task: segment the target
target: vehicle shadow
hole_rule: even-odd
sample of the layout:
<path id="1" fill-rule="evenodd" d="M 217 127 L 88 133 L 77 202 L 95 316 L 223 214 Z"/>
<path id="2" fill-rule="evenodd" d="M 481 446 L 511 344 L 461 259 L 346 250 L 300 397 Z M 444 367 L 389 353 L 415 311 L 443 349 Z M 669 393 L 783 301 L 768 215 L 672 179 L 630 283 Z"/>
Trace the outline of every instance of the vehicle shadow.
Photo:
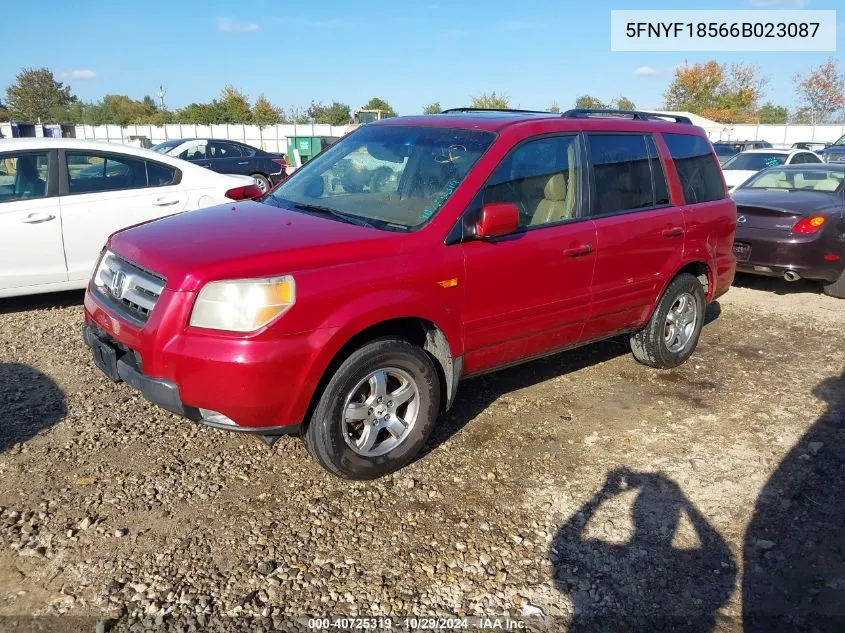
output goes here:
<path id="1" fill-rule="evenodd" d="M 468 380 L 460 385 L 453 407 L 436 425 L 423 451 L 417 459 L 432 451 L 458 433 L 502 395 L 529 387 L 533 385 L 578 371 L 631 353 L 627 334 L 553 355 L 520 365 Z M 704 323 L 705 327 L 719 318 L 722 311 L 718 300 L 708 305 Z"/>
<path id="2" fill-rule="evenodd" d="M 56 424 L 66 416 L 67 410 L 64 393 L 52 379 L 36 369 L 26 365 L 15 363 L 0 363 L 0 454 L 15 445 L 27 441 L 42 431 Z"/>
<path id="3" fill-rule="evenodd" d="M 768 292 L 783 296 L 784 295 L 802 294 L 817 295 L 822 294 L 822 284 L 816 281 L 803 279 L 791 282 L 779 277 L 771 277 L 756 275 L 737 273 L 734 279 L 733 285 L 739 287 Z"/>
<path id="4" fill-rule="evenodd" d="M 61 292 L 30 295 L 16 297 L 4 298 L 0 299 L 0 314 L 24 312 L 40 309 L 53 308 L 63 308 L 77 306 L 81 306 L 84 298 L 84 290 L 74 290 Z"/>
<path id="5" fill-rule="evenodd" d="M 744 546 L 743 613 L 746 633 L 767 633 L 779 631 L 845 631 L 845 374 L 822 381 L 812 393 L 827 403 L 826 411 L 788 453 L 759 494 L 752 519 L 746 531 Z"/>
<path id="6" fill-rule="evenodd" d="M 737 570 L 731 551 L 725 541 L 672 480 L 659 473 L 640 473 L 621 468 L 608 473 L 604 486 L 555 534 L 549 549 L 556 587 L 572 600 L 574 611 L 569 633 L 600 631 L 648 632 L 661 631 L 707 632 L 715 629 L 718 609 L 727 602 L 733 591 Z M 614 528 L 605 526 L 601 539 L 588 537 L 589 523 L 603 504 L 615 504 L 617 496 L 635 493 L 631 511 L 633 535 L 625 542 L 604 540 L 618 535 Z M 678 538 L 682 519 L 691 528 L 684 538 Z"/>

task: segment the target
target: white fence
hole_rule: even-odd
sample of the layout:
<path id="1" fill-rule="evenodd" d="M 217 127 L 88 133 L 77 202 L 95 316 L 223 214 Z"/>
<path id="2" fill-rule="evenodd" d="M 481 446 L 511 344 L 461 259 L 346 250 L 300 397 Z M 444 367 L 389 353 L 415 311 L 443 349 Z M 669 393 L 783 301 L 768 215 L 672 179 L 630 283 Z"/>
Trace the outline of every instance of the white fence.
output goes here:
<path id="1" fill-rule="evenodd" d="M 845 124 L 809 125 L 755 125 L 738 124 L 704 128 L 712 141 L 749 140 L 764 140 L 775 146 L 789 146 L 797 142 L 834 142 L 845 134 Z"/>
<path id="2" fill-rule="evenodd" d="M 287 152 L 287 136 L 330 136 L 339 137 L 346 133 L 348 126 L 335 126 L 319 124 L 283 124 L 267 126 L 236 124 L 204 125 L 182 124 L 170 124 L 165 126 L 143 125 L 131 125 L 123 127 L 115 125 L 105 125 L 97 126 L 79 125 L 74 128 L 76 138 L 126 144 L 133 143 L 133 137 L 146 137 L 153 145 L 170 139 L 191 138 L 214 138 L 236 140 L 270 152 Z M 11 124 L 0 122 L 0 137 L 9 138 L 13 137 Z M 43 126 L 34 126 L 36 136 L 44 136 Z"/>
<path id="3" fill-rule="evenodd" d="M 318 124 L 282 124 L 270 126 L 235 124 L 207 125 L 173 124 L 164 126 L 142 125 L 132 125 L 123 127 L 115 125 L 89 126 L 75 126 L 75 138 L 121 143 L 130 143 L 133 137 L 145 137 L 155 144 L 171 139 L 188 138 L 219 138 L 237 140 L 268 151 L 287 152 L 287 136 L 330 136 L 339 137 L 346 133 L 349 126 L 334 126 Z M 739 124 L 705 128 L 712 141 L 726 140 L 765 140 L 776 146 L 788 146 L 796 142 L 833 142 L 845 134 L 845 124 L 814 125 L 752 125 Z M 9 138 L 13 136 L 11 125 L 7 123 L 0 123 L 0 137 Z M 43 126 L 34 126 L 36 136 L 44 136 Z"/>

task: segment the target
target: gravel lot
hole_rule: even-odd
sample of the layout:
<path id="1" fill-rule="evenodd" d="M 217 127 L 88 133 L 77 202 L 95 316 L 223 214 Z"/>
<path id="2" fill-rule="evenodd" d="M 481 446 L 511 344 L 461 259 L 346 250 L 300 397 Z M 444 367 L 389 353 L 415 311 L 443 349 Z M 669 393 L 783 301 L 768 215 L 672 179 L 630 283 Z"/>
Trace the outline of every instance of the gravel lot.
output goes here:
<path id="1" fill-rule="evenodd" d="M 683 367 L 663 373 L 636 364 L 622 341 L 609 341 L 465 383 L 422 458 L 396 475 L 375 482 L 351 483 L 334 478 L 314 464 L 297 438 L 283 438 L 271 450 L 255 438 L 203 429 L 148 404 L 125 386 L 115 386 L 96 371 L 80 338 L 81 294 L 0 301 L 0 616 L 47 616 L 36 621 L 73 630 L 140 630 L 168 625 L 174 630 L 269 630 L 291 624 L 285 616 L 369 615 L 538 616 L 530 624 L 574 631 L 609 630 L 771 631 L 776 630 L 842 630 L 845 620 L 845 303 L 822 296 L 814 285 L 740 278 L 739 285 L 712 307 L 697 354 Z M 24 622 L 0 617 L 0 632 Z"/>

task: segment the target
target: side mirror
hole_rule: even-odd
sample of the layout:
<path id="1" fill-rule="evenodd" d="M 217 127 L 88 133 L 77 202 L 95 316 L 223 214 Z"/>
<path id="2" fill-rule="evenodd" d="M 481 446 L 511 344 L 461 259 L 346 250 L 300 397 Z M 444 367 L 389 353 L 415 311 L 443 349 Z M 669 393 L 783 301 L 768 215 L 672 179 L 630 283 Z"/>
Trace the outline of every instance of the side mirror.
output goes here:
<path id="1" fill-rule="evenodd" d="M 497 203 L 489 203 L 484 205 L 481 212 L 481 216 L 477 222 L 475 228 L 476 237 L 483 238 L 497 237 L 510 234 L 516 231 L 519 226 L 519 212 L 518 208 L 514 203 L 506 202 L 501 202 Z"/>

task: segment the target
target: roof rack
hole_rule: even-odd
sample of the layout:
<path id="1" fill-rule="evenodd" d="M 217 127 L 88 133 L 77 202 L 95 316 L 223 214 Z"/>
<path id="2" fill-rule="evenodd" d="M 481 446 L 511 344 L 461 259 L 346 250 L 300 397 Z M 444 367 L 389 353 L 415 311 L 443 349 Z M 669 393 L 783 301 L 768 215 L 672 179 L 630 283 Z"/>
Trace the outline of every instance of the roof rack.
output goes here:
<path id="1" fill-rule="evenodd" d="M 691 118 L 685 116 L 632 110 L 606 109 L 595 109 L 580 108 L 568 110 L 560 115 L 564 118 L 579 118 L 583 119 L 590 118 L 594 116 L 611 116 L 615 117 L 622 116 L 628 117 L 634 120 L 673 120 L 677 123 L 686 124 L 692 124 Z"/>
<path id="2" fill-rule="evenodd" d="M 547 111 L 532 110 L 514 109 L 484 108 L 461 107 L 459 108 L 452 108 L 441 111 L 441 114 L 455 113 L 494 112 L 498 112 L 524 114 L 544 114 L 548 115 L 553 114 Z"/>

